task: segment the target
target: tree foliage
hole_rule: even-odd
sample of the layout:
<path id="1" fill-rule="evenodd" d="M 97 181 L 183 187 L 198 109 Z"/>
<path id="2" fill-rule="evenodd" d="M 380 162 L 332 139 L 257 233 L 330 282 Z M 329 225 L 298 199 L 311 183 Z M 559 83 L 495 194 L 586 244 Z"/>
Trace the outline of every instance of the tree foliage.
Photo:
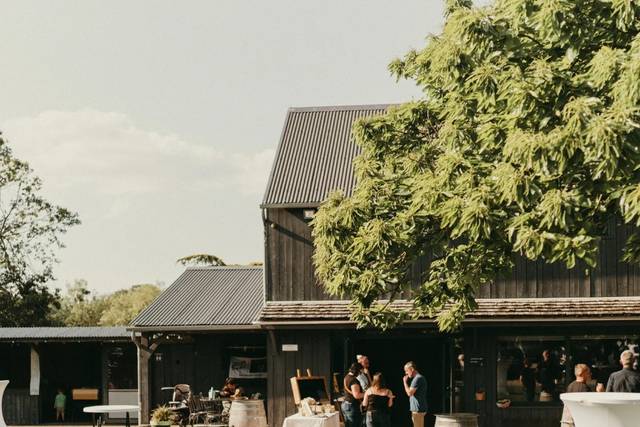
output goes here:
<path id="1" fill-rule="evenodd" d="M 117 291 L 111 294 L 103 295 L 93 294 L 89 288 L 86 280 L 78 279 L 68 286 L 66 295 L 63 297 L 60 309 L 55 312 L 54 318 L 58 324 L 66 326 L 126 326 L 161 293 L 161 286 L 154 284 L 145 284 L 135 285 L 130 288 Z"/>
<path id="2" fill-rule="evenodd" d="M 112 326 L 127 325 L 161 293 L 161 289 L 158 285 L 150 284 L 139 284 L 125 290 L 121 290 L 114 293 L 107 297 L 106 303 L 107 307 L 102 314 L 100 321 L 100 325 L 105 326 Z"/>
<path id="3" fill-rule="evenodd" d="M 59 304 L 59 295 L 57 291 L 51 291 L 46 285 L 53 277 L 53 267 L 57 261 L 55 255 L 56 250 L 63 247 L 61 237 L 71 227 L 80 223 L 77 215 L 62 207 L 54 205 L 42 196 L 42 181 L 33 172 L 27 163 L 16 158 L 5 140 L 0 136 L 0 326 L 31 326 L 46 325 L 52 322 L 51 313 Z"/>
<path id="4" fill-rule="evenodd" d="M 355 164 L 358 183 L 351 198 L 334 193 L 323 205 L 313 221 L 316 246 L 314 260 L 319 277 L 330 293 L 352 298 L 352 317 L 361 324 L 387 328 L 407 318 L 436 315 L 441 329 L 450 330 L 458 327 L 466 312 L 474 308 L 477 290 L 512 268 L 514 255 L 563 263 L 571 269 L 579 259 L 592 266 L 596 263 L 599 241 L 611 216 L 640 226 L 640 0 L 499 0 L 487 7 L 472 7 L 469 1 L 449 0 L 443 33 L 429 37 L 426 46 L 389 65 L 395 76 L 414 80 L 424 92 L 423 99 L 393 109 L 381 117 L 362 120 L 353 128 L 362 152 Z M 411 309 L 401 310 L 380 301 L 397 299 L 408 286 L 410 264 L 427 253 L 432 260 L 427 276 L 413 293 Z M 626 260 L 640 262 L 640 235 L 634 234 L 626 244 Z"/>
<path id="5" fill-rule="evenodd" d="M 72 284 L 67 286 L 67 292 L 61 300 L 60 308 L 55 312 L 54 316 L 56 323 L 66 326 L 95 326 L 99 325 L 102 316 L 107 307 L 107 298 L 93 295 L 89 289 L 87 281 L 83 279 L 77 279 Z"/>

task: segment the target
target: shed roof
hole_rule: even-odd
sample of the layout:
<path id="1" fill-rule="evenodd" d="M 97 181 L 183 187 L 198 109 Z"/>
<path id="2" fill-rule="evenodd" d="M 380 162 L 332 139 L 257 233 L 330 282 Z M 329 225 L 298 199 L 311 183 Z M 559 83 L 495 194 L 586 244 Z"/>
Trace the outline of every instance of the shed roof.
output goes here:
<path id="1" fill-rule="evenodd" d="M 352 125 L 359 118 L 384 114 L 389 104 L 373 105 L 292 108 L 288 111 L 263 201 L 261 206 L 266 208 L 273 207 L 317 207 L 333 190 L 342 190 L 347 196 L 351 195 L 355 182 L 352 162 L 361 151 L 354 141 L 352 133 Z"/>
<path id="2" fill-rule="evenodd" d="M 114 341 L 131 340 L 130 332 L 127 331 L 125 327 L 7 327 L 5 328 L 0 328 L 0 341 L 27 341 L 31 342 L 40 341 Z"/>
<path id="3" fill-rule="evenodd" d="M 602 297 L 600 298 L 524 298 L 502 299 L 477 299 L 478 305 L 477 309 L 467 315 L 465 322 L 497 322 L 555 320 L 583 320 L 587 319 L 600 320 L 640 320 L 640 297 Z M 263 324 L 318 323 L 351 323 L 349 311 L 349 301 L 316 301 L 294 302 L 267 302 L 260 315 L 259 323 Z M 397 301 L 393 305 L 398 308 L 410 308 L 412 303 L 405 301 Z M 431 322 L 432 319 L 427 318 L 422 321 Z"/>
<path id="4" fill-rule="evenodd" d="M 131 322 L 130 330 L 151 330 L 212 329 L 236 329 L 246 327 L 256 328 L 252 324 L 257 319 L 263 304 L 264 297 L 263 284 L 263 268 L 259 266 L 227 266 L 223 267 L 195 267 L 189 268 L 151 304 Z"/>

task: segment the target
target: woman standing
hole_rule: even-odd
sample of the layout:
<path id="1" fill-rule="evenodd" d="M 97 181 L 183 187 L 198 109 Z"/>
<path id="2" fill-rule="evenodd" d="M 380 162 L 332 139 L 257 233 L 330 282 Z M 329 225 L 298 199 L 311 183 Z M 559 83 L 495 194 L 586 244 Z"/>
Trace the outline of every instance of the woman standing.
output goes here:
<path id="1" fill-rule="evenodd" d="M 353 363 L 343 381 L 344 395 L 344 399 L 341 406 L 343 417 L 344 417 L 345 427 L 362 427 L 362 420 L 361 405 L 364 394 L 357 378 L 362 370 L 362 366 L 358 363 Z"/>
<path id="2" fill-rule="evenodd" d="M 363 405 L 366 409 L 366 427 L 390 427 L 390 409 L 393 404 L 394 396 L 391 390 L 387 389 L 384 379 L 381 373 L 376 373 L 373 378 L 370 388 L 368 388 L 364 395 Z"/>

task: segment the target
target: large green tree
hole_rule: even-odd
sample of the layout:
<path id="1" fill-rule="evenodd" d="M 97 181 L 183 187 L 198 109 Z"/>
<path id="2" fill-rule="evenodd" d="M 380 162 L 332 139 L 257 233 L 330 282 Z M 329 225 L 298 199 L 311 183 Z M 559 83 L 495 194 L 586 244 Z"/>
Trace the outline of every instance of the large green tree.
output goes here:
<path id="1" fill-rule="evenodd" d="M 121 289 L 110 294 L 98 295 L 91 291 L 86 280 L 79 279 L 67 286 L 67 292 L 62 299 L 59 309 L 55 311 L 54 316 L 56 323 L 66 326 L 126 326 L 161 293 L 162 287 L 158 284 L 138 284 L 126 289 Z"/>
<path id="2" fill-rule="evenodd" d="M 390 67 L 395 76 L 414 80 L 424 92 L 424 99 L 394 108 L 385 116 L 360 121 L 355 127 L 356 140 L 363 152 L 356 162 L 357 186 L 351 198 L 334 193 L 323 205 L 314 219 L 315 263 L 319 277 L 330 293 L 352 298 L 352 317 L 361 324 L 388 328 L 405 319 L 418 316 L 436 316 L 442 330 L 457 328 L 467 311 L 474 309 L 477 290 L 510 269 L 516 255 L 574 266 L 579 259 L 593 266 L 597 258 L 598 244 L 608 220 L 615 216 L 630 224 L 640 225 L 640 0 L 499 0 L 486 7 L 474 7 L 469 0 L 447 1 L 447 15 L 443 33 L 429 37 L 425 47 L 393 62 Z M 412 307 L 403 309 L 379 302 L 398 298 L 409 283 L 409 265 L 425 253 L 432 259 L 428 274 L 413 293 Z M 640 234 L 634 234 L 626 244 L 626 259 L 632 262 L 640 260 Z"/>
<path id="3" fill-rule="evenodd" d="M 141 284 L 135 285 L 128 289 L 120 290 L 108 296 L 105 301 L 106 307 L 100 318 L 100 325 L 105 326 L 113 326 L 128 325 L 139 313 L 156 299 L 161 292 L 161 287 L 155 284 Z"/>
<path id="4" fill-rule="evenodd" d="M 53 309 L 59 305 L 59 295 L 57 290 L 50 290 L 46 284 L 53 278 L 53 268 L 57 261 L 55 255 L 57 249 L 64 247 L 60 237 L 71 227 L 79 223 L 77 215 L 64 208 L 51 203 L 42 194 L 42 182 L 33 172 L 27 163 L 16 158 L 5 140 L 0 135 L 0 326 L 33 326 L 50 324 Z"/>

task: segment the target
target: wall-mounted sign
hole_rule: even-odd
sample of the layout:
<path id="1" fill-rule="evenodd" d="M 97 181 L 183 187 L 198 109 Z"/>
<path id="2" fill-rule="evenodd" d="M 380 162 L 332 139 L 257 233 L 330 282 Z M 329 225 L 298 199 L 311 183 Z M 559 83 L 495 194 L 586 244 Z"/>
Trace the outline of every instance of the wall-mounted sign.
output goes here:
<path id="1" fill-rule="evenodd" d="M 266 378 L 267 376 L 266 358 L 256 358 L 233 356 L 230 358 L 229 377 L 232 378 Z"/>
<path id="2" fill-rule="evenodd" d="M 484 357 L 471 357 L 469 360 L 468 364 L 472 366 L 476 366 L 480 367 L 484 366 L 484 361 L 485 361 Z"/>
<path id="3" fill-rule="evenodd" d="M 298 345 L 296 344 L 282 344 L 282 351 L 285 352 L 297 352 L 298 350 Z"/>

